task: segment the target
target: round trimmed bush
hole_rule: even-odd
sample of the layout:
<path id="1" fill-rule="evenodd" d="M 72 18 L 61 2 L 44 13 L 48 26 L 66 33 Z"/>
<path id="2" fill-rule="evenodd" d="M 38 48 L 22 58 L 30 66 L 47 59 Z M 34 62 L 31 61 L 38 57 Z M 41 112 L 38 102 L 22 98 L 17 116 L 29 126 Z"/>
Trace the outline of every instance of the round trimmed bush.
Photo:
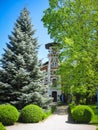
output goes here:
<path id="1" fill-rule="evenodd" d="M 2 123 L 0 121 L 0 130 L 6 130 L 6 129 Z"/>
<path id="2" fill-rule="evenodd" d="M 75 122 L 82 123 L 89 123 L 91 120 L 94 114 L 92 109 L 89 107 L 85 105 L 78 105 L 80 106 L 76 106 L 72 111 L 72 117 Z"/>
<path id="3" fill-rule="evenodd" d="M 13 106 L 9 104 L 2 104 L 4 105 L 0 105 L 0 122 L 1 122 L 5 125 L 12 125 L 13 124 L 18 120 L 19 114 L 18 110 Z"/>
<path id="4" fill-rule="evenodd" d="M 39 107 L 39 106 L 32 104 L 25 106 L 22 110 L 20 114 L 20 121 L 26 123 L 36 123 L 42 120 L 43 118 L 43 112 L 42 108 Z"/>

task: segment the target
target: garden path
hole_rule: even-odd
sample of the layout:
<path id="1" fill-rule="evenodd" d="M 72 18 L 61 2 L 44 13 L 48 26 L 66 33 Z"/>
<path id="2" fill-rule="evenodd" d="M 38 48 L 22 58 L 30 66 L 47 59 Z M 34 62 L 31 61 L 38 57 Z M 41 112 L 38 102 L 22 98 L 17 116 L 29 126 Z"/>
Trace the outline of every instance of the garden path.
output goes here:
<path id="1" fill-rule="evenodd" d="M 92 125 L 84 124 L 74 124 L 68 121 L 67 108 L 68 107 L 63 106 L 59 106 L 54 114 L 49 117 L 47 117 L 49 118 L 41 122 L 32 124 L 30 123 L 31 124 L 16 123 L 16 124 L 12 126 L 8 126 L 7 125 L 6 130 L 96 130 L 96 126 Z"/>

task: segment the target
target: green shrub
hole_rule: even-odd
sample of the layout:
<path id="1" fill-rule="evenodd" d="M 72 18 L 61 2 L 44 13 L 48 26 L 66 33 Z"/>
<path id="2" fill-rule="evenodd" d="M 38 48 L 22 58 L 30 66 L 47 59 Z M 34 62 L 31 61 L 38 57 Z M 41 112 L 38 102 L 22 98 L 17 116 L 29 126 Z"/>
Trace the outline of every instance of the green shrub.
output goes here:
<path id="1" fill-rule="evenodd" d="M 9 104 L 3 104 L 5 105 L 0 105 L 0 122 L 1 122 L 5 125 L 12 125 L 13 124 L 18 120 L 19 114 L 18 110 L 13 106 Z"/>
<path id="2" fill-rule="evenodd" d="M 52 105 L 51 108 L 51 112 L 53 113 L 56 109 L 56 105 Z"/>
<path id="3" fill-rule="evenodd" d="M 6 129 L 2 123 L 0 121 L 0 130 L 6 130 Z"/>
<path id="4" fill-rule="evenodd" d="M 70 103 L 69 106 L 71 112 L 75 107 L 75 104 L 74 103 Z"/>
<path id="5" fill-rule="evenodd" d="M 35 123 L 41 121 L 43 118 L 43 111 L 41 107 L 40 109 L 40 107 L 36 105 L 31 104 L 26 106 L 21 110 L 20 117 L 20 121 L 26 123 Z"/>
<path id="6" fill-rule="evenodd" d="M 76 106 L 72 111 L 72 117 L 75 122 L 82 123 L 89 123 L 91 120 L 94 114 L 92 109 L 89 107 L 85 105 L 78 105 L 80 106 Z"/>
<path id="7" fill-rule="evenodd" d="M 98 124 L 98 110 L 96 106 L 96 104 L 92 105 L 89 105 L 89 107 L 93 110 L 94 114 L 94 115 L 90 123 L 94 124 Z"/>
<path id="8" fill-rule="evenodd" d="M 44 111 L 43 118 L 44 119 L 48 118 L 52 113 L 51 110 L 47 110 L 49 111 Z"/>

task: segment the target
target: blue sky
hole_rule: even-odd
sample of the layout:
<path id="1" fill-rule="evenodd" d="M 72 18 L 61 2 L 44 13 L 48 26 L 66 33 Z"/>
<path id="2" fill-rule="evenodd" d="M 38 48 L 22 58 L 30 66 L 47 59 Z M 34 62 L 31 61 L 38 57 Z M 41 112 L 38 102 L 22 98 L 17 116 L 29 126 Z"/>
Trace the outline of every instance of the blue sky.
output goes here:
<path id="1" fill-rule="evenodd" d="M 46 61 L 47 59 L 47 55 L 48 51 L 45 48 L 45 44 L 53 41 L 50 38 L 50 37 L 47 32 L 47 29 L 43 27 L 43 21 L 42 23 L 41 19 L 44 14 L 43 13 L 44 10 L 48 8 L 49 4 L 48 6 L 48 0 L 0 0 L 0 29 L 1 27 L 0 34 L 0 57 L 1 59 L 3 52 L 4 54 L 3 48 L 6 48 L 6 43 L 8 43 L 9 42 L 8 35 L 11 35 L 11 31 L 13 31 L 14 24 L 16 21 L 16 20 L 20 14 L 21 10 L 26 6 L 30 12 L 30 14 L 33 26 L 33 29 L 36 30 L 35 35 L 37 37 L 39 45 L 40 43 L 41 45 L 41 47 L 39 49 L 39 53 L 38 55 L 39 59 L 45 59 L 42 61 Z"/>

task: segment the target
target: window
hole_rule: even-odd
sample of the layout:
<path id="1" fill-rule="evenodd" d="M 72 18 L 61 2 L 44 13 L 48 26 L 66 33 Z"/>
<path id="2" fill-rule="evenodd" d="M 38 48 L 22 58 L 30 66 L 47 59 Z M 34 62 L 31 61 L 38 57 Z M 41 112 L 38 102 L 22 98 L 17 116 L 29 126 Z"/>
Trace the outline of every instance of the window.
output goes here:
<path id="1" fill-rule="evenodd" d="M 52 87 L 57 87 L 57 79 L 52 79 Z"/>
<path id="2" fill-rule="evenodd" d="M 51 75 L 56 75 L 56 70 L 52 69 L 54 70 L 51 70 Z"/>
<path id="3" fill-rule="evenodd" d="M 57 62 L 53 62 L 51 65 L 51 67 L 57 67 L 58 66 Z"/>

